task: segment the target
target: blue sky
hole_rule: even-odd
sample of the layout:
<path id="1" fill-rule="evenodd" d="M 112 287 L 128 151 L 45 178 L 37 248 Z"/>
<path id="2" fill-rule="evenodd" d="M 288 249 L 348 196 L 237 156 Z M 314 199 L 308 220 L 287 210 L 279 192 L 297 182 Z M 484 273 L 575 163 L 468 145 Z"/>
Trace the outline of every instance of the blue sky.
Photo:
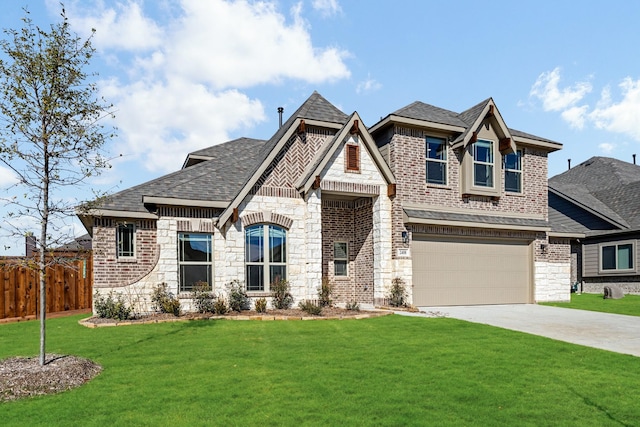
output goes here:
<path id="1" fill-rule="evenodd" d="M 179 169 L 188 152 L 243 136 L 268 139 L 278 127 L 277 106 L 285 107 L 285 119 L 315 90 L 348 114 L 357 110 L 368 127 L 390 113 L 416 100 L 460 112 L 492 96 L 508 126 L 563 143 L 564 149 L 549 156 L 549 176 L 565 171 L 569 157 L 574 165 L 599 154 L 631 162 L 633 152 L 640 154 L 640 29 L 637 24 L 640 2 L 552 1 L 375 1 L 317 0 L 248 2 L 244 1 L 198 0 L 72 0 L 64 3 L 74 31 L 85 36 L 95 27 L 93 68 L 99 73 L 100 92 L 114 105 L 119 136 L 110 142 L 108 150 L 116 159 L 111 170 L 89 184 L 96 189 L 118 191 Z M 47 0 L 1 2 L 0 28 L 21 28 L 22 7 L 27 5 L 36 24 L 44 26 L 59 19 L 59 2 Z M 0 223 L 0 255 L 23 253 L 23 244 L 2 235 L 6 225 Z M 0 191 L 8 195 L 16 191 L 9 171 L 0 167 Z M 61 197 L 90 198 L 90 187 Z M 66 227 L 77 235 L 84 232 L 78 220 L 72 220 Z"/>

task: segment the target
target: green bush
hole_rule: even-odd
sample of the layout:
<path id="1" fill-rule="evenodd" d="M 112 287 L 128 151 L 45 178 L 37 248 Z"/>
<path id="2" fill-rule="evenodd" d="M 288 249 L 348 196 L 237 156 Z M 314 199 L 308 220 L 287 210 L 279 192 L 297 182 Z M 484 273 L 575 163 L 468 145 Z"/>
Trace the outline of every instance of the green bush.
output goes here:
<path id="1" fill-rule="evenodd" d="M 265 298 L 259 298 L 255 303 L 255 308 L 256 312 L 261 313 L 266 313 L 267 309 L 267 302 Z"/>
<path id="2" fill-rule="evenodd" d="M 224 298 L 220 296 L 218 296 L 213 305 L 213 311 L 215 314 L 222 315 L 226 314 L 229 310 L 229 309 L 226 302 Z"/>
<path id="3" fill-rule="evenodd" d="M 330 307 L 333 302 L 331 298 L 333 291 L 333 285 L 329 281 L 328 277 L 323 277 L 322 279 L 320 288 L 318 289 L 319 305 L 322 307 Z"/>
<path id="4" fill-rule="evenodd" d="M 151 299 L 153 304 L 153 308 L 156 312 L 165 313 L 169 313 L 179 317 L 181 309 L 179 299 L 167 290 L 168 286 L 165 282 L 155 287 L 152 292 Z"/>
<path id="5" fill-rule="evenodd" d="M 359 303 L 355 301 L 350 302 L 346 303 L 346 309 L 352 311 L 360 311 Z"/>
<path id="6" fill-rule="evenodd" d="M 275 309 L 290 309 L 293 303 L 293 298 L 290 292 L 290 283 L 286 280 L 279 280 L 271 284 L 270 289 L 271 289 L 272 303 Z"/>
<path id="7" fill-rule="evenodd" d="M 214 309 L 213 308 L 215 299 L 215 295 L 209 290 L 209 285 L 204 282 L 197 282 L 194 287 L 192 291 L 192 298 L 195 310 L 200 313 L 213 313 Z"/>
<path id="8" fill-rule="evenodd" d="M 309 300 L 304 300 L 299 303 L 299 308 L 303 311 L 311 315 L 320 315 L 322 312 L 322 307 Z"/>
<path id="9" fill-rule="evenodd" d="M 406 283 L 402 278 L 397 277 L 392 280 L 392 285 L 390 289 L 388 297 L 389 305 L 395 307 L 402 307 L 406 305 L 406 296 L 407 298 Z"/>
<path id="10" fill-rule="evenodd" d="M 242 282 L 236 279 L 227 285 L 228 291 L 228 296 L 229 308 L 234 311 L 239 312 L 250 309 L 250 300 L 246 293 L 245 288 Z"/>
<path id="11" fill-rule="evenodd" d="M 94 298 L 94 303 L 96 314 L 101 318 L 105 318 L 121 320 L 126 320 L 132 318 L 132 309 L 125 304 L 124 297 L 120 294 L 115 294 L 112 290 L 105 298 L 96 291 Z"/>

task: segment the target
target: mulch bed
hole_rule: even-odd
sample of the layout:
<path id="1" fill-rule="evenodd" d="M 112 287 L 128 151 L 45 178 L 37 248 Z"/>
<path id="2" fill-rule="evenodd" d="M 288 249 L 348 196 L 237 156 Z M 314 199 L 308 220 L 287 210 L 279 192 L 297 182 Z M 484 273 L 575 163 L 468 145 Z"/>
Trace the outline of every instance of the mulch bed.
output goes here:
<path id="1" fill-rule="evenodd" d="M 289 309 L 285 310 L 271 309 L 264 313 L 259 313 L 253 310 L 249 310 L 240 312 L 230 312 L 223 315 L 219 315 L 208 313 L 185 313 L 175 317 L 173 314 L 161 313 L 157 313 L 141 316 L 137 318 L 121 321 L 113 319 L 94 317 L 81 320 L 80 324 L 92 328 L 98 327 L 130 325 L 134 324 L 157 323 L 179 321 L 215 319 L 242 320 L 260 320 L 264 321 L 273 320 L 313 320 L 362 319 L 383 316 L 393 313 L 390 311 L 362 311 L 350 310 L 334 307 L 323 308 L 321 315 L 313 316 L 299 309 Z"/>

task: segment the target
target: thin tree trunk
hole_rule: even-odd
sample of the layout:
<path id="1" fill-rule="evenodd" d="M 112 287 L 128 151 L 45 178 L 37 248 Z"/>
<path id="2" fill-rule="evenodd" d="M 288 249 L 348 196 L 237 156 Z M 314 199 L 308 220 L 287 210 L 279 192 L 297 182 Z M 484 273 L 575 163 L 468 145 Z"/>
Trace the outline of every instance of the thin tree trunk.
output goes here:
<path id="1" fill-rule="evenodd" d="M 39 250 L 40 296 L 40 347 L 39 362 L 40 366 L 44 366 L 46 361 L 46 305 L 47 301 L 46 294 L 46 252 L 48 244 L 47 237 L 49 206 L 49 179 L 50 175 L 49 166 L 49 161 L 48 140 L 43 136 L 43 194 L 43 204 L 41 222 L 41 232 Z M 43 118 L 43 129 L 47 129 L 46 128 Z"/>

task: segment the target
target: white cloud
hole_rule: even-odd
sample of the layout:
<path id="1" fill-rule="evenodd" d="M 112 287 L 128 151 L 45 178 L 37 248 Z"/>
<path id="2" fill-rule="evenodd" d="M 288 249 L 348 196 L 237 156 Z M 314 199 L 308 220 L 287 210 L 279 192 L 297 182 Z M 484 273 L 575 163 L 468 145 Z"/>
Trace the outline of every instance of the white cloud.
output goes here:
<path id="1" fill-rule="evenodd" d="M 560 78 L 560 68 L 558 67 L 553 70 L 540 74 L 530 91 L 530 95 L 541 100 L 545 111 L 563 111 L 572 107 L 584 98 L 585 95 L 591 92 L 593 86 L 588 82 L 576 82 L 572 87 L 559 88 Z"/>
<path id="2" fill-rule="evenodd" d="M 602 143 L 598 145 L 598 147 L 603 153 L 608 154 L 612 153 L 616 147 L 616 145 L 611 143 Z"/>
<path id="3" fill-rule="evenodd" d="M 584 128 L 588 106 L 584 105 L 579 107 L 571 107 L 561 112 L 561 116 L 571 127 L 580 130 Z"/>
<path id="4" fill-rule="evenodd" d="M 128 0 L 124 2 L 117 2 L 113 8 L 107 8 L 102 1 L 88 4 L 78 2 L 74 2 L 67 9 L 67 15 L 74 26 L 86 36 L 91 28 L 97 29 L 93 41 L 94 46 L 99 49 L 121 49 L 131 51 L 144 50 L 157 47 L 161 44 L 163 37 L 163 31 L 156 22 L 144 15 L 141 1 Z"/>
<path id="5" fill-rule="evenodd" d="M 619 84 L 622 94 L 622 99 L 616 103 L 612 101 L 610 90 L 606 88 L 603 90 L 600 101 L 597 106 L 589 115 L 589 117 L 597 128 L 628 135 L 640 142 L 640 81 L 627 77 Z"/>
<path id="6" fill-rule="evenodd" d="M 264 109 L 260 101 L 249 97 L 240 90 L 261 85 L 271 85 L 293 80 L 316 84 L 348 78 L 350 73 L 344 61 L 349 53 L 334 47 L 314 47 L 308 25 L 301 15 L 301 3 L 291 10 L 290 20 L 277 10 L 275 2 L 179 0 L 165 4 L 165 9 L 172 11 L 161 18 L 146 16 L 142 1 L 127 0 L 108 7 L 98 0 L 92 6 L 72 4 L 73 23 L 93 26 L 106 37 L 95 41 L 103 56 L 127 71 L 125 75 L 108 79 L 101 83 L 102 95 L 115 105 L 119 139 L 116 143 L 116 153 L 143 158 L 148 169 L 163 171 L 176 170 L 188 152 L 226 141 L 232 131 L 253 126 L 265 120 Z"/>
<path id="7" fill-rule="evenodd" d="M 333 16 L 341 12 L 342 10 L 337 0 L 313 0 L 312 5 L 313 9 L 321 13 L 325 17 Z"/>
<path id="8" fill-rule="evenodd" d="M 7 188 L 17 183 L 18 183 L 18 178 L 14 172 L 10 169 L 2 166 L 0 166 L 0 188 Z"/>
<path id="9" fill-rule="evenodd" d="M 383 85 L 377 81 L 369 76 L 367 79 L 359 83 L 356 88 L 356 93 L 359 94 L 373 92 L 379 90 Z"/>

